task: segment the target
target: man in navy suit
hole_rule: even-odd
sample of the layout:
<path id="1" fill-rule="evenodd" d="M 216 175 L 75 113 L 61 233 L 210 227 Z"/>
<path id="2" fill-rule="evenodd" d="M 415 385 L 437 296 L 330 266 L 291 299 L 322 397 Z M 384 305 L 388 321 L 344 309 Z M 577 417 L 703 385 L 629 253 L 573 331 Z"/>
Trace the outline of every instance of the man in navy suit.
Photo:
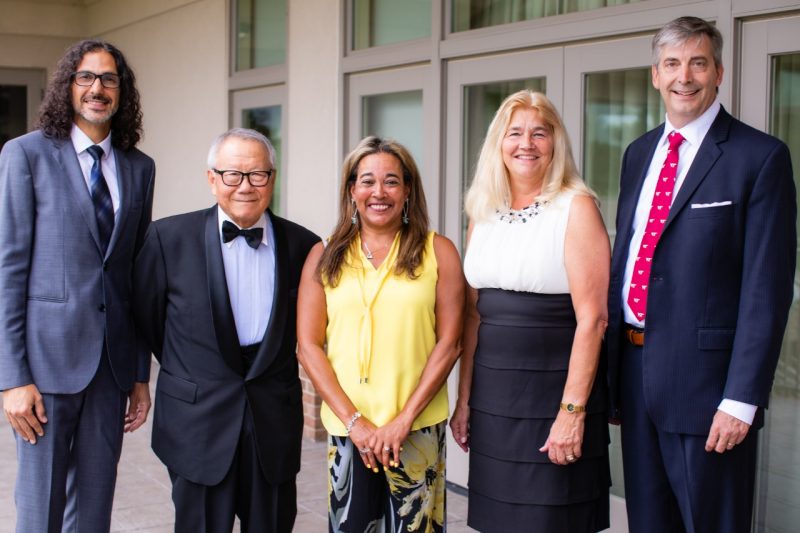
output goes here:
<path id="1" fill-rule="evenodd" d="M 629 527 L 631 532 L 750 532 L 755 475 L 757 431 L 763 424 L 763 409 L 767 407 L 791 300 L 795 265 L 796 227 L 795 189 L 788 149 L 782 142 L 731 117 L 719 103 L 716 92 L 723 78 L 721 35 L 712 24 L 693 17 L 682 17 L 667 24 L 653 39 L 652 83 L 660 92 L 666 108 L 666 122 L 630 144 L 623 158 L 609 301 L 608 355 L 614 417 L 620 418 Z"/>
<path id="2" fill-rule="evenodd" d="M 155 167 L 153 161 L 135 148 L 141 136 L 141 113 L 134 75 L 119 50 L 106 42 L 90 40 L 73 45 L 58 63 L 40 110 L 38 130 L 8 142 L 0 154 L 0 386 L 5 414 L 16 433 L 18 470 L 15 492 L 18 532 L 108 532 L 123 431 L 133 431 L 144 422 L 151 405 L 148 386 L 150 354 L 136 336 L 130 311 L 132 259 L 142 244 L 151 215 Z"/>
<path id="3" fill-rule="evenodd" d="M 296 312 L 298 284 L 307 253 L 320 238 L 304 228 L 268 211 L 275 183 L 275 151 L 268 139 L 256 131 L 236 128 L 217 137 L 209 151 L 207 178 L 218 204 L 208 209 L 166 218 L 152 223 L 134 269 L 134 312 L 141 331 L 161 365 L 156 392 L 152 444 L 155 453 L 167 467 L 173 484 L 172 496 L 176 511 L 176 533 L 214 533 L 232 530 L 235 516 L 240 518 L 243 532 L 290 533 L 296 516 L 295 476 L 299 470 L 303 417 L 296 351 Z"/>

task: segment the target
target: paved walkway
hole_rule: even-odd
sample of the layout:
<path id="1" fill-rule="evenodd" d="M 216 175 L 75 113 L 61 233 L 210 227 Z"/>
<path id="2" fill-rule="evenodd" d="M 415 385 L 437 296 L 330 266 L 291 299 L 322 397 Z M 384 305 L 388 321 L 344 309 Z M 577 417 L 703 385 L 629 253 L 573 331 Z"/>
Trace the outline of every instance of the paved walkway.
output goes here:
<path id="1" fill-rule="evenodd" d="M 166 470 L 150 449 L 151 421 L 149 416 L 147 425 L 132 434 L 126 434 L 120 464 L 112 520 L 112 532 L 166 533 L 173 531 L 174 512 L 170 496 L 171 488 Z M 298 514 L 294 531 L 301 533 L 327 532 L 327 519 L 326 444 L 304 440 L 301 471 L 298 477 Z M 0 533 L 10 533 L 14 531 L 15 515 L 13 500 L 13 487 L 16 474 L 15 446 L 11 428 L 4 416 L 0 416 L 0 427 Z M 462 533 L 474 531 L 466 526 L 466 497 L 448 490 L 448 530 L 452 533 Z M 234 531 L 239 531 L 238 524 Z"/>

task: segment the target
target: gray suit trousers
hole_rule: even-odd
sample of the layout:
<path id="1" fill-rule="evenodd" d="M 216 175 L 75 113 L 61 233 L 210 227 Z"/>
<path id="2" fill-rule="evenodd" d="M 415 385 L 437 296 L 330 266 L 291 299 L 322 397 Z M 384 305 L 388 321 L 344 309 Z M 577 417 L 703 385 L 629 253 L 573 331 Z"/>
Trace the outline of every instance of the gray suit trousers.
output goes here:
<path id="1" fill-rule="evenodd" d="M 33 445 L 23 440 L 16 434 L 18 466 L 15 494 L 17 510 L 16 533 L 101 533 L 110 531 L 111 513 L 117 471 L 116 467 L 121 451 L 126 395 L 116 384 L 104 350 L 96 374 L 84 390 L 74 394 L 42 394 L 48 421 L 44 426 L 44 435 Z"/>

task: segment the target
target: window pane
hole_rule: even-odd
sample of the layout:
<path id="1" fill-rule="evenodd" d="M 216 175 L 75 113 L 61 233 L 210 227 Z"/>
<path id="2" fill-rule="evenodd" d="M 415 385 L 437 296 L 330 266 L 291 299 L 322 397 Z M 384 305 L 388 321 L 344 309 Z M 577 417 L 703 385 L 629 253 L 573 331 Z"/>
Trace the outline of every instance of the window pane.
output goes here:
<path id="1" fill-rule="evenodd" d="M 464 87 L 462 116 L 463 132 L 462 142 L 461 181 L 462 185 L 461 196 L 463 206 L 463 198 L 472 181 L 479 154 L 489 125 L 497 110 L 504 99 L 510 95 L 520 90 L 526 89 L 546 93 L 546 77 L 536 77 L 527 79 L 497 82 Z M 465 242 L 466 232 L 468 221 L 466 215 L 462 212 L 462 242 Z"/>
<path id="2" fill-rule="evenodd" d="M 634 3 L 646 0 L 452 0 L 452 31 L 456 32 L 533 19 L 601 8 L 609 6 Z"/>
<path id="3" fill-rule="evenodd" d="M 582 169 L 584 180 L 597 193 L 601 203 L 601 210 L 607 229 L 613 240 L 615 233 L 615 222 L 622 155 L 628 144 L 663 121 L 665 113 L 659 93 L 652 89 L 650 67 L 626 70 L 586 74 L 585 80 L 583 159 Z M 624 485 L 619 427 L 610 425 L 610 459 L 613 484 L 610 493 L 624 498 Z"/>
<path id="4" fill-rule="evenodd" d="M 286 21 L 287 6 L 285 0 L 236 0 L 236 70 L 238 71 L 285 63 Z"/>
<path id="5" fill-rule="evenodd" d="M 9 140 L 19 136 L 25 134 L 27 130 L 27 87 L 23 86 L 7 85 L 0 85 L 0 149 Z"/>
<path id="6" fill-rule="evenodd" d="M 281 173 L 282 151 L 281 116 L 281 106 L 267 106 L 265 107 L 252 108 L 242 110 L 242 127 L 256 130 L 265 135 L 272 143 L 275 149 L 276 155 L 276 160 L 274 166 L 276 172 L 274 176 L 275 182 L 270 208 L 276 214 L 280 214 L 281 185 L 282 179 Z"/>
<path id="7" fill-rule="evenodd" d="M 431 36 L 431 0 L 353 0 L 353 49 L 361 49 Z"/>
<path id="8" fill-rule="evenodd" d="M 772 89 L 770 113 L 770 133 L 781 139 L 788 145 L 791 154 L 796 184 L 798 180 L 798 169 L 800 169 L 800 53 L 790 54 L 772 57 Z M 800 231 L 800 220 L 797 227 Z"/>
<path id="9" fill-rule="evenodd" d="M 800 409 L 800 272 L 795 272 L 794 295 L 767 415 L 766 431 L 762 432 L 760 444 L 759 507 L 765 511 L 757 519 L 758 531 L 793 531 L 800 522 L 800 463 L 797 459 L 800 439 L 800 426 L 797 422 Z M 800 187 L 798 175 L 800 164 L 800 53 L 771 57 L 771 103 L 769 111 L 769 132 L 784 141 L 790 149 L 796 186 Z"/>
<path id="10" fill-rule="evenodd" d="M 362 137 L 373 135 L 394 139 L 405 146 L 413 156 L 419 168 L 424 168 L 423 153 L 423 133 L 422 90 L 409 91 L 368 96 L 363 98 L 362 115 L 363 119 L 361 131 Z"/>
<path id="11" fill-rule="evenodd" d="M 613 239 L 622 155 L 628 144 L 647 131 L 662 123 L 665 113 L 659 93 L 652 89 L 650 67 L 636 69 L 586 74 L 585 81 L 583 160 L 582 169 L 584 180 L 598 195 L 601 202 L 601 210 L 607 228 Z"/>

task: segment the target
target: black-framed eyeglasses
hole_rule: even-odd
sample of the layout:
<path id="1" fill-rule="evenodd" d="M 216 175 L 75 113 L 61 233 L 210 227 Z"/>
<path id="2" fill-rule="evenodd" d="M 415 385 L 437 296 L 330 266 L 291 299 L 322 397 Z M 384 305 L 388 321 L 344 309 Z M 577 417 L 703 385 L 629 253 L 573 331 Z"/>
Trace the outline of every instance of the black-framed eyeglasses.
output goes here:
<path id="1" fill-rule="evenodd" d="M 217 174 L 220 175 L 222 180 L 225 185 L 235 187 L 239 186 L 246 177 L 253 187 L 261 187 L 266 186 L 274 173 L 274 169 L 264 170 L 259 170 L 248 172 L 243 172 L 235 170 L 219 170 L 215 168 L 211 169 Z"/>
<path id="2" fill-rule="evenodd" d="M 100 78 L 103 87 L 111 89 L 120 87 L 120 76 L 113 73 L 106 73 L 98 74 L 88 71 L 77 71 L 73 76 L 75 84 L 86 87 L 92 86 L 97 78 Z"/>

